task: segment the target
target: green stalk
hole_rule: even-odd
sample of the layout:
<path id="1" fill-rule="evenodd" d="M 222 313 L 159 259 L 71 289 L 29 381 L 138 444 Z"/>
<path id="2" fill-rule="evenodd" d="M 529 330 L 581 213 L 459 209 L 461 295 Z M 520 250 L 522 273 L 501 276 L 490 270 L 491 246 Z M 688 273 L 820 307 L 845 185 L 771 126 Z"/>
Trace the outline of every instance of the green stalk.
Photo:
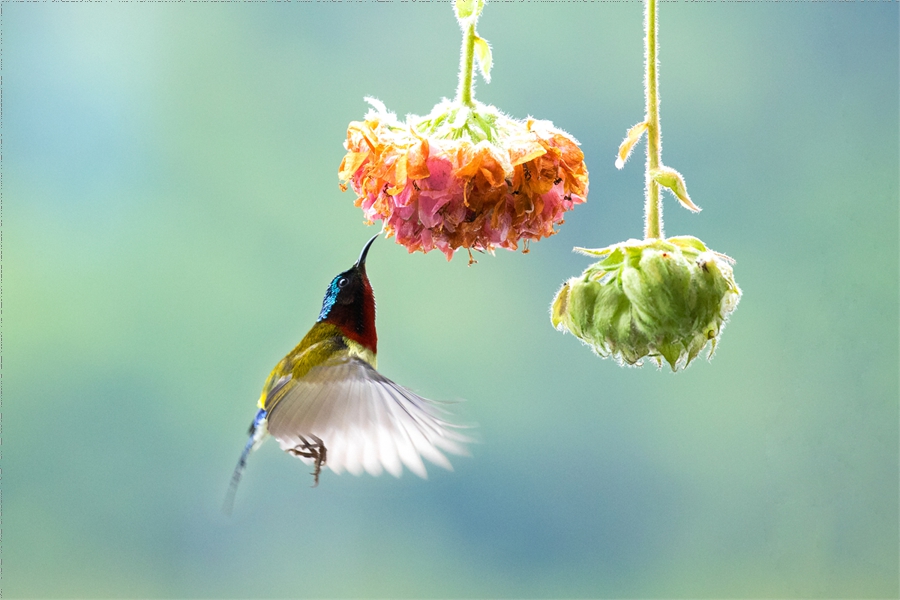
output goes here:
<path id="1" fill-rule="evenodd" d="M 476 18 L 470 18 L 469 23 L 463 26 L 464 34 L 461 55 L 459 86 L 456 100 L 459 103 L 470 108 L 474 108 L 473 92 L 473 72 L 474 51 L 476 34 L 475 29 Z"/>
<path id="2" fill-rule="evenodd" d="M 645 87 L 648 143 L 647 150 L 645 196 L 645 238 L 663 238 L 662 210 L 660 199 L 660 186 L 651 176 L 651 172 L 661 166 L 661 138 L 659 118 L 657 16 L 657 0 L 646 0 L 645 21 L 646 43 L 645 53 L 646 73 Z"/>

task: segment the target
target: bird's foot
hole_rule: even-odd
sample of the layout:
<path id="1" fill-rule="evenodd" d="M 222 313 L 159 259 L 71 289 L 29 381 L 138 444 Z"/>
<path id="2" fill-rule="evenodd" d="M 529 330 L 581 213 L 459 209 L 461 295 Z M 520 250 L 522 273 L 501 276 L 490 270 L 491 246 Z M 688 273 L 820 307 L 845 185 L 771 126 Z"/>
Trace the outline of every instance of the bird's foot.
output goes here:
<path id="1" fill-rule="evenodd" d="M 300 438 L 302 443 L 289 451 L 293 455 L 301 457 L 310 458 L 314 460 L 314 471 L 312 474 L 314 477 L 314 483 L 312 487 L 317 487 L 322 466 L 326 465 L 327 455 L 327 449 L 321 439 L 316 436 L 311 435 L 312 442 L 301 436 Z"/>

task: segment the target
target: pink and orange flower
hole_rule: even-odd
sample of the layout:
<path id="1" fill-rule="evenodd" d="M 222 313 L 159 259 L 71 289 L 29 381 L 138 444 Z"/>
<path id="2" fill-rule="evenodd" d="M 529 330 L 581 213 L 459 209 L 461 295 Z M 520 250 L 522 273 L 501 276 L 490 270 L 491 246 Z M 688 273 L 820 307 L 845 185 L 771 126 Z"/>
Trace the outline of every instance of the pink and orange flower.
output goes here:
<path id="1" fill-rule="evenodd" d="M 564 222 L 564 213 L 587 199 L 588 175 L 583 156 L 576 140 L 547 121 L 532 119 L 518 121 L 505 116 L 493 107 L 477 103 L 472 107 L 449 101 L 442 102 L 426 117 L 410 116 L 402 123 L 378 101 L 368 99 L 372 107 L 364 121 L 350 123 L 345 144 L 347 151 L 339 171 L 342 190 L 349 184 L 357 194 L 356 205 L 361 207 L 368 222 L 383 221 L 386 233 L 411 252 L 438 249 L 450 259 L 458 248 L 492 252 L 496 247 L 517 250 L 520 242 L 536 241 L 556 233 L 556 226 Z"/>

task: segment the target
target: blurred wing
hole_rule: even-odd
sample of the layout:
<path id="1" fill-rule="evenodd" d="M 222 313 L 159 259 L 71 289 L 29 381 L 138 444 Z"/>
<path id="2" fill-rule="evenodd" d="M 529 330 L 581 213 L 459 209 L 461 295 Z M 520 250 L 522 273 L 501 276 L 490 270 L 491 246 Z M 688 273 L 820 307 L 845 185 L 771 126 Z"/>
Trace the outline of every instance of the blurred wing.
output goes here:
<path id="1" fill-rule="evenodd" d="M 433 402 L 423 398 L 379 374 L 373 367 L 358 357 L 336 359 L 312 369 L 301 380 L 292 380 L 283 384 L 283 393 L 270 409 L 267 422 L 268 431 L 286 452 L 301 447 L 318 437 L 327 450 L 326 466 L 338 474 L 345 470 L 357 476 L 364 471 L 379 476 L 383 469 L 399 478 L 404 465 L 422 478 L 428 477 L 422 457 L 451 471 L 453 467 L 441 451 L 459 455 L 469 454 L 463 444 L 472 440 L 456 431 L 457 427 L 444 420 L 441 415 L 446 413 Z M 312 459 L 300 457 L 307 463 Z"/>

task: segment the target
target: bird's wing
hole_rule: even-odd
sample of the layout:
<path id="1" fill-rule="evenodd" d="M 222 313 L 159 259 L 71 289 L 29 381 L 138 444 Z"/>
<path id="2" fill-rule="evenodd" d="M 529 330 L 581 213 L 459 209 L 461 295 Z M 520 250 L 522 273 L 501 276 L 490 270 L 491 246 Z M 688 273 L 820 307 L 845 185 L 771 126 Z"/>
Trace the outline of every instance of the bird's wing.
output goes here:
<path id="1" fill-rule="evenodd" d="M 365 471 L 378 476 L 384 469 L 399 478 L 403 465 L 421 477 L 428 477 L 422 457 L 451 471 L 453 467 L 441 451 L 461 455 L 469 454 L 463 444 L 472 441 L 443 418 L 444 409 L 384 377 L 365 361 L 354 357 L 343 357 L 313 368 L 303 378 L 285 383 L 283 394 L 268 415 L 267 429 L 285 451 L 302 450 L 318 438 L 326 450 L 325 465 L 337 473 L 345 470 L 357 476 Z M 306 462 L 312 462 L 310 457 L 300 457 Z"/>

